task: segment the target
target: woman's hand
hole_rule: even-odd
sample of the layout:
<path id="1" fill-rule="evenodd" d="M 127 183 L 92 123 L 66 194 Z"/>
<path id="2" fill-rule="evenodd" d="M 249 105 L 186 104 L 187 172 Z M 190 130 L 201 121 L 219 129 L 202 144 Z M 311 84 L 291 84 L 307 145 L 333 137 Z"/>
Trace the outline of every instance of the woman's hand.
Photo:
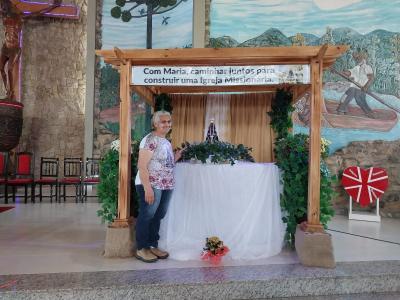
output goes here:
<path id="1" fill-rule="evenodd" d="M 183 149 L 179 149 L 179 147 L 174 153 L 174 161 L 177 162 L 182 156 Z"/>
<path id="2" fill-rule="evenodd" d="M 150 205 L 152 205 L 154 202 L 154 192 L 152 188 L 151 187 L 149 188 L 145 188 L 145 202 Z"/>

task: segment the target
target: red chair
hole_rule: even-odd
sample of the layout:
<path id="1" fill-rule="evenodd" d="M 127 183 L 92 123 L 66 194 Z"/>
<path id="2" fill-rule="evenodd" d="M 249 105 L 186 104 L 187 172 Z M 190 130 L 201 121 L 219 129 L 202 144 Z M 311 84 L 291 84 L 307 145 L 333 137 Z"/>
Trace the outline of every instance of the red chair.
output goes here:
<path id="1" fill-rule="evenodd" d="M 17 155 L 17 163 L 15 172 L 12 179 L 7 179 L 7 185 L 12 187 L 13 201 L 15 203 L 16 193 L 16 187 L 23 186 L 25 190 L 25 203 L 27 203 L 28 195 L 28 187 L 32 188 L 31 189 L 31 202 L 33 203 L 35 202 L 34 183 L 33 160 L 33 154 L 29 152 L 18 152 Z M 6 202 L 8 196 L 6 193 Z"/>
<path id="2" fill-rule="evenodd" d="M 76 202 L 82 200 L 82 183 L 83 165 L 82 158 L 64 158 L 63 169 L 64 167 L 63 174 L 63 178 L 60 180 L 59 185 L 60 193 L 59 191 L 60 199 L 63 198 L 65 203 L 67 197 L 75 197 Z M 75 196 L 67 196 L 66 191 L 67 186 L 75 186 Z M 62 190 L 63 193 L 61 193 L 61 188 Z"/>
<path id="3" fill-rule="evenodd" d="M 41 157 L 40 170 L 40 179 L 35 180 L 35 186 L 39 185 L 39 198 L 41 203 L 43 197 L 49 197 L 51 203 L 55 196 L 55 202 L 59 201 L 58 200 L 58 187 L 59 165 L 59 159 L 55 158 Z M 43 186 L 50 186 L 50 191 L 49 195 L 44 196 L 42 190 Z M 53 186 L 55 191 L 53 196 Z"/>
<path id="4" fill-rule="evenodd" d="M 97 197 L 97 195 L 93 196 L 88 196 L 87 193 L 87 188 L 90 184 L 90 186 L 97 185 L 100 181 L 99 175 L 100 175 L 99 171 L 99 167 L 100 159 L 94 158 L 86 158 L 85 169 L 85 177 L 83 180 L 84 193 L 83 197 L 84 201 L 87 201 L 87 197 Z"/>
<path id="5" fill-rule="evenodd" d="M 7 195 L 8 191 L 7 180 L 8 171 L 7 173 L 8 159 L 8 153 L 2 152 L 0 152 L 0 187 L 3 186 L 4 186 L 4 194 L 5 204 L 9 203 L 8 202 Z"/>

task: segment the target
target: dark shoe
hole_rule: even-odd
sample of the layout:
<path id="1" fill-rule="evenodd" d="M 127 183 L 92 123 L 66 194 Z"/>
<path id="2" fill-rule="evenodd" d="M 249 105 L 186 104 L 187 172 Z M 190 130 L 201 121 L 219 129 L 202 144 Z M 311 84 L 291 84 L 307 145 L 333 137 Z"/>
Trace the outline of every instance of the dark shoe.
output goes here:
<path id="1" fill-rule="evenodd" d="M 158 248 L 151 247 L 150 250 L 150 252 L 156 256 L 157 258 L 162 259 L 166 259 L 169 255 L 169 253 Z"/>
<path id="2" fill-rule="evenodd" d="M 156 256 L 148 249 L 144 249 L 146 248 L 139 250 L 138 249 L 135 253 L 135 257 L 140 260 L 147 263 L 155 262 L 158 260 L 157 256 Z"/>

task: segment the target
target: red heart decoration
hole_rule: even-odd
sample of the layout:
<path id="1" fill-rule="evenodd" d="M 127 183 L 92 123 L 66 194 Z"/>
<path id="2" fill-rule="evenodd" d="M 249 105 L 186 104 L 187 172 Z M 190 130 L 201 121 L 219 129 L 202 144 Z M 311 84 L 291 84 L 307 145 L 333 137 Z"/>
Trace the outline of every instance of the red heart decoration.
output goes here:
<path id="1" fill-rule="evenodd" d="M 370 204 L 375 202 L 384 192 L 388 186 L 388 176 L 386 170 L 382 168 L 373 167 L 366 170 L 356 166 L 352 166 L 344 169 L 342 180 L 342 184 L 347 194 L 352 197 L 353 201 L 357 202 L 362 206 L 367 206 Z"/>

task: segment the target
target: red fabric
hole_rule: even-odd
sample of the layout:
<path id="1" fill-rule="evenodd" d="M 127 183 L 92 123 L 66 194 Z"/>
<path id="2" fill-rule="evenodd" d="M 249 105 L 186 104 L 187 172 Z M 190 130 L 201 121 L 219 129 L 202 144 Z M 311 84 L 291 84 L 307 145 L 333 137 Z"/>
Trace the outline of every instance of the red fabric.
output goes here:
<path id="1" fill-rule="evenodd" d="M 100 182 L 99 178 L 85 178 L 84 181 L 86 183 L 98 183 Z"/>
<path id="2" fill-rule="evenodd" d="M 80 181 L 80 178 L 65 178 L 60 182 L 67 183 L 80 183 L 81 179 Z"/>
<path id="3" fill-rule="evenodd" d="M 357 202 L 362 206 L 367 206 L 372 203 L 379 199 L 384 192 L 387 188 L 389 183 L 387 173 L 385 169 L 373 167 L 369 169 L 365 170 L 359 167 L 355 166 L 351 166 L 344 170 L 342 180 L 342 184 L 346 192 L 352 197 L 353 201 Z"/>
<path id="4" fill-rule="evenodd" d="M 4 175 L 5 167 L 5 157 L 4 155 L 0 153 L 0 175 Z"/>
<path id="5" fill-rule="evenodd" d="M 31 173 L 31 156 L 28 154 L 20 154 L 18 157 L 18 167 L 17 174 L 22 175 L 30 175 Z"/>
<path id="6" fill-rule="evenodd" d="M 33 179 L 9 179 L 8 182 L 9 185 L 28 184 L 33 183 Z"/>
<path id="7" fill-rule="evenodd" d="M 34 182 L 38 183 L 55 183 L 58 181 L 55 179 L 39 179 Z"/>
<path id="8" fill-rule="evenodd" d="M 14 206 L 0 206 L 0 213 L 5 212 L 5 211 L 10 210 L 14 208 Z"/>
<path id="9" fill-rule="evenodd" d="M 7 181 L 4 179 L 0 179 L 0 183 L 5 183 Z"/>

